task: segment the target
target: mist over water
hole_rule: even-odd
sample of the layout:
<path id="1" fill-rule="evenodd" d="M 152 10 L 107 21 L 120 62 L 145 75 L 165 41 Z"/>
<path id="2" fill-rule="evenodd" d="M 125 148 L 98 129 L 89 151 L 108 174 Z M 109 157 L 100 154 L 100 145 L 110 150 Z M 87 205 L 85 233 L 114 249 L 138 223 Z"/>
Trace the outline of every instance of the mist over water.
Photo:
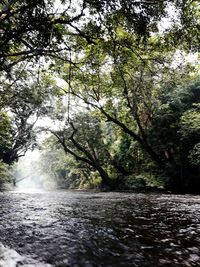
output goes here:
<path id="1" fill-rule="evenodd" d="M 15 186 L 16 184 L 15 190 L 17 191 L 28 192 L 32 192 L 48 190 L 56 189 L 56 184 L 55 180 L 49 177 L 47 173 L 42 173 L 39 167 L 40 161 L 40 157 L 41 153 L 38 149 L 33 151 L 28 151 L 24 157 L 20 158 L 18 162 L 14 164 L 12 172 L 13 179 Z"/>

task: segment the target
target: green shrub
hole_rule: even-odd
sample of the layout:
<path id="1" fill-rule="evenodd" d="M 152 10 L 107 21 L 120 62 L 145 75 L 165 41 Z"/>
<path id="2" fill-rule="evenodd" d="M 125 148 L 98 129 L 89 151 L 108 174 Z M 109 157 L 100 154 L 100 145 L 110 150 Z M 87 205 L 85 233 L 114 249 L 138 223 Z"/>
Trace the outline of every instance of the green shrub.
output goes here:
<path id="1" fill-rule="evenodd" d="M 9 167 L 10 166 L 6 164 L 1 161 L 0 162 L 0 187 L 2 187 L 5 183 L 10 182 Z"/>
<path id="2" fill-rule="evenodd" d="M 153 175 L 155 174 L 149 173 L 144 173 L 137 175 L 133 176 L 133 175 L 127 177 L 125 183 L 125 187 L 129 189 L 140 189 L 147 187 L 151 187 L 164 188 L 166 183 L 167 183 L 168 179 L 165 175 L 161 174 Z"/>

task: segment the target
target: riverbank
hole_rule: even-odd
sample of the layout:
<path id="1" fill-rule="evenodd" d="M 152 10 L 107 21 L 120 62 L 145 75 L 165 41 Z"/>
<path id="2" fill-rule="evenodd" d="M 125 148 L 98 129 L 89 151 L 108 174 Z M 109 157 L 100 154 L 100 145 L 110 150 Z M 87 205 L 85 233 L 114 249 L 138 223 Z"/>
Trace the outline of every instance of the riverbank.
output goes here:
<path id="1" fill-rule="evenodd" d="M 196 195 L 200 195 L 200 191 L 196 191 L 196 192 L 188 190 L 189 191 L 177 190 L 170 190 L 163 188 L 153 187 L 145 186 L 147 187 L 142 187 L 127 189 L 112 189 L 112 190 L 108 188 L 70 188 L 58 187 L 45 189 L 41 188 L 36 188 L 36 189 L 29 187 L 31 188 L 21 188 L 19 189 L 18 187 L 14 186 L 10 183 L 8 183 L 1 186 L 0 187 L 0 192 L 10 191 L 14 191 L 19 190 L 17 191 L 23 192 L 30 191 L 28 192 L 34 191 L 38 191 L 42 190 L 51 192 L 52 191 L 66 191 L 92 193 L 110 192 L 127 193 L 147 193 L 170 194 L 177 194 L 182 195 L 187 194 Z"/>

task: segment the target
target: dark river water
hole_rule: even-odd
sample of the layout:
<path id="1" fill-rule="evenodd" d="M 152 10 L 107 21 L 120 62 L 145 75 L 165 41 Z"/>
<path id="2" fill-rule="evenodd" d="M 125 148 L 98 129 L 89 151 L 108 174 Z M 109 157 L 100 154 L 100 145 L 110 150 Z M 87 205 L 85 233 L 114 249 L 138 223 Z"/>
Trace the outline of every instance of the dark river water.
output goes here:
<path id="1" fill-rule="evenodd" d="M 60 191 L 54 192 L 32 193 L 22 193 L 12 192 L 0 193 L 0 267 L 29 266 L 41 266 L 100 267 L 131 267 L 137 266 L 141 267 L 174 266 L 200 266 L 200 196 L 180 195 L 143 194 L 123 193 L 91 193 Z"/>

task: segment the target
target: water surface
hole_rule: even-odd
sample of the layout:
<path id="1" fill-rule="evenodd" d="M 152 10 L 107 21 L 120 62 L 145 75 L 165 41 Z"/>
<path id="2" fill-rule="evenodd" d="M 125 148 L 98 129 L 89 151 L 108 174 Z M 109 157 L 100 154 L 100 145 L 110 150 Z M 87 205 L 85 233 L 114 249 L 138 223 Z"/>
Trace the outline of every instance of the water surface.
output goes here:
<path id="1" fill-rule="evenodd" d="M 60 191 L 55 192 L 29 193 L 8 192 L 0 194 L 0 267 L 24 266 L 95 267 L 145 267 L 162 266 L 167 267 L 180 266 L 184 267 L 191 266 L 200 266 L 200 197 L 187 195 L 183 196 L 177 195 L 143 194 L 119 193 L 91 193 Z"/>

